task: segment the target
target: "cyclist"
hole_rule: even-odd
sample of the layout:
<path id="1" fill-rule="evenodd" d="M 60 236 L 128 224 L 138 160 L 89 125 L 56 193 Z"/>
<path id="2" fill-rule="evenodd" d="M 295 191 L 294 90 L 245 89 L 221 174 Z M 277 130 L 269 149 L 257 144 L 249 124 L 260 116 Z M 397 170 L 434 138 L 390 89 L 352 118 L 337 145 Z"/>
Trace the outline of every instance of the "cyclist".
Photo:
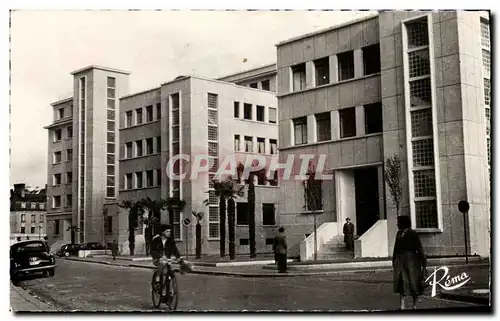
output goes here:
<path id="1" fill-rule="evenodd" d="M 156 267 L 156 271 L 162 272 L 163 266 L 160 261 L 161 257 L 171 258 L 169 257 L 174 256 L 182 262 L 182 258 L 179 253 L 179 251 L 173 238 L 171 232 L 171 227 L 168 225 L 161 225 L 158 233 L 153 237 L 151 247 L 151 255 L 153 259 L 153 263 Z M 168 287 L 168 283 L 164 290 L 165 291 Z M 159 275 L 163 276 L 163 273 L 159 273 Z M 158 280 L 163 284 L 163 280 Z M 166 292 L 161 294 L 166 295 Z"/>

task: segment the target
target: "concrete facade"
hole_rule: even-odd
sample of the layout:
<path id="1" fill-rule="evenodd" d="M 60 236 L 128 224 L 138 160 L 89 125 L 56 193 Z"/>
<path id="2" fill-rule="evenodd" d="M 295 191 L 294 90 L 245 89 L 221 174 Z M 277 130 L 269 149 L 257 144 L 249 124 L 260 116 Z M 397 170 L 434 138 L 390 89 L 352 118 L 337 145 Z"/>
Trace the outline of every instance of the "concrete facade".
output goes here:
<path id="1" fill-rule="evenodd" d="M 241 72 L 225 76 L 217 79 L 221 81 L 234 83 L 241 86 L 246 86 L 267 91 L 276 92 L 277 79 L 276 78 L 276 63 L 268 65 Z"/>
<path id="2" fill-rule="evenodd" d="M 356 217 L 355 192 L 352 170 L 359 168 L 376 167 L 378 172 L 379 196 L 379 219 L 388 219 L 388 232 L 380 238 L 388 238 L 389 253 L 391 254 L 396 230 L 396 211 L 388 190 L 383 181 L 383 166 L 386 159 L 398 153 L 401 161 L 403 195 L 400 213 L 411 215 L 414 226 L 421 234 L 421 238 L 428 255 L 446 255 L 463 254 L 464 248 L 462 215 L 457 210 L 458 201 L 468 200 L 472 207 L 468 220 L 469 252 L 489 256 L 489 186 L 487 171 L 484 106 L 480 52 L 480 12 L 404 12 L 390 11 L 278 44 L 278 103 L 280 115 L 280 161 L 284 161 L 289 154 L 311 153 L 327 155 L 327 172 L 334 173 L 334 180 L 324 182 L 322 191 L 323 211 L 318 217 L 319 222 L 338 222 L 340 230 L 345 216 Z M 436 173 L 429 188 L 437 190 L 431 197 L 417 198 L 413 178 L 419 169 L 414 163 L 412 149 L 408 149 L 409 143 L 413 144 L 411 124 L 410 90 L 407 51 L 407 27 L 415 17 L 427 18 L 430 69 L 427 76 L 431 80 L 432 106 L 432 129 L 430 138 L 434 143 L 434 164 L 430 168 Z M 281 185 L 280 212 L 280 224 L 288 227 L 293 253 L 298 251 L 298 246 L 304 235 L 312 232 L 312 220 L 304 209 L 304 190 L 298 181 L 282 181 Z M 417 221 L 416 204 L 424 201 L 437 202 L 435 217 L 426 219 L 434 220 L 432 228 L 418 228 Z M 381 128 L 374 134 L 367 133 L 367 104 L 382 103 Z M 379 45 L 380 68 L 368 76 L 365 69 L 373 66 L 364 61 L 364 53 L 370 45 Z M 318 142 L 316 115 L 330 113 L 331 135 L 324 141 Z M 329 83 L 316 86 L 316 60 L 327 57 L 329 64 Z M 355 123 L 355 135 L 348 138 L 342 138 L 342 110 L 353 107 L 350 121 Z M 297 146 L 294 134 L 294 121 L 302 117 L 307 126 L 306 141 Z M 351 70 L 341 70 L 346 54 L 351 55 Z M 349 79 L 343 80 L 344 73 L 350 73 Z M 301 76 L 297 70 L 304 70 Z"/>

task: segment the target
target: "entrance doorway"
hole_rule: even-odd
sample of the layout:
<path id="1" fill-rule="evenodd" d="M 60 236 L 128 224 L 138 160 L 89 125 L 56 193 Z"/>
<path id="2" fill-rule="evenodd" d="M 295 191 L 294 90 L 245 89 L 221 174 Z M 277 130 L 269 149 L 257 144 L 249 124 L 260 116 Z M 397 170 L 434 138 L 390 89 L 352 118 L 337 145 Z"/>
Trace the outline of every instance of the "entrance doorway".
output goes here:
<path id="1" fill-rule="evenodd" d="M 359 237 L 370 228 L 380 219 L 379 198 L 378 167 L 367 167 L 369 168 L 355 169 L 354 172 L 355 195 L 356 217 L 356 233 Z"/>

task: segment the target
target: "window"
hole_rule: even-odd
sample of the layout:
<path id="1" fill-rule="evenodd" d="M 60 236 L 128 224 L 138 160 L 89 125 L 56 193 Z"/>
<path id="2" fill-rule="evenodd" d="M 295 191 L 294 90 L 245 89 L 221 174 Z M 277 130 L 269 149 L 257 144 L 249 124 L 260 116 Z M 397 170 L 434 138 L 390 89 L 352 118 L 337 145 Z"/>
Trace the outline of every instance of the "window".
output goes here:
<path id="1" fill-rule="evenodd" d="M 242 238 L 244 239 L 239 239 L 240 243 L 240 246 L 248 246 L 249 244 L 249 239 L 247 238 Z"/>
<path id="2" fill-rule="evenodd" d="M 489 21 L 486 19 L 481 18 L 481 46 L 488 48 L 490 48 L 490 32 Z"/>
<path id="3" fill-rule="evenodd" d="M 125 175 L 125 189 L 132 189 L 132 174 L 130 173 Z"/>
<path id="4" fill-rule="evenodd" d="M 261 84 L 262 90 L 269 91 L 270 91 L 270 80 L 265 80 L 261 82 Z"/>
<path id="5" fill-rule="evenodd" d="M 143 122 L 143 117 L 142 108 L 138 108 L 140 109 L 136 109 L 136 125 L 142 124 Z"/>
<path id="6" fill-rule="evenodd" d="M 491 63 L 490 52 L 487 50 L 482 49 L 482 57 L 483 67 L 487 75 L 489 76 L 491 69 L 490 70 Z"/>
<path id="7" fill-rule="evenodd" d="M 60 129 L 56 129 L 54 132 L 54 141 L 57 142 L 62 140 L 62 130 Z"/>
<path id="8" fill-rule="evenodd" d="M 66 152 L 67 157 L 66 160 L 68 161 L 72 161 L 73 155 L 73 151 L 72 149 L 68 149 Z"/>
<path id="9" fill-rule="evenodd" d="M 21 202 L 21 208 L 24 209 L 26 208 L 26 202 Z"/>
<path id="10" fill-rule="evenodd" d="M 316 121 L 317 137 L 317 141 L 319 142 L 331 140 L 331 125 L 330 112 L 324 112 L 326 113 L 317 114 L 315 115 Z"/>
<path id="11" fill-rule="evenodd" d="M 277 121 L 277 117 L 276 108 L 269 107 L 269 123 L 274 123 L 275 125 Z"/>
<path id="12" fill-rule="evenodd" d="M 160 153 L 161 151 L 161 136 L 157 136 L 156 139 L 157 146 L 156 147 L 156 153 Z"/>
<path id="13" fill-rule="evenodd" d="M 59 110 L 58 108 L 58 119 L 63 119 L 64 117 L 64 108 L 60 108 Z"/>
<path id="14" fill-rule="evenodd" d="M 215 238 L 219 238 L 219 218 L 218 207 L 216 206 L 210 206 L 209 209 L 209 238 L 213 239 Z"/>
<path id="15" fill-rule="evenodd" d="M 292 67 L 292 91 L 297 91 L 301 90 L 306 89 L 306 67 L 305 63 L 303 63 Z"/>
<path id="16" fill-rule="evenodd" d="M 153 170 L 149 170 L 147 171 L 146 172 L 146 187 L 150 187 L 154 186 L 154 181 Z"/>
<path id="17" fill-rule="evenodd" d="M 43 203 L 39 203 L 39 208 L 40 210 L 44 210 L 45 208 L 45 204 Z"/>
<path id="18" fill-rule="evenodd" d="M 429 200 L 425 201 L 415 201 L 416 223 L 416 228 L 438 228 L 437 216 L 438 217 L 437 213 L 436 200 Z"/>
<path id="19" fill-rule="evenodd" d="M 263 225 L 276 225 L 275 214 L 275 205 L 270 203 L 266 203 L 262 204 L 262 215 L 263 215 L 262 219 Z"/>
<path id="20" fill-rule="evenodd" d="M 107 154 L 107 164 L 114 164 L 115 160 L 115 156 L 110 154 Z"/>
<path id="21" fill-rule="evenodd" d="M 433 134 L 432 121 L 432 117 L 431 108 L 421 109 L 422 110 L 411 111 L 410 115 L 411 123 L 412 137 L 430 136 Z M 366 116 L 366 110 L 365 113 Z"/>
<path id="22" fill-rule="evenodd" d="M 353 51 L 347 51 L 349 52 L 342 53 L 337 55 L 338 63 L 338 77 L 339 81 L 350 79 L 354 78 L 354 58 Z"/>
<path id="23" fill-rule="evenodd" d="M 71 182 L 72 184 L 72 176 L 73 178 L 72 172 L 67 172 L 66 175 L 66 183 L 70 184 Z"/>
<path id="24" fill-rule="evenodd" d="M 111 175 L 114 176 L 115 172 L 115 166 L 113 165 L 107 165 L 107 175 Z"/>
<path id="25" fill-rule="evenodd" d="M 339 109 L 340 127 L 340 132 L 341 138 L 354 137 L 356 134 L 356 124 L 355 113 L 355 109 L 354 107 L 352 108 L 348 108 L 340 110 Z"/>
<path id="26" fill-rule="evenodd" d="M 115 142 L 115 133 L 113 132 L 108 132 L 107 135 L 107 142 Z"/>
<path id="27" fill-rule="evenodd" d="M 161 177 L 162 173 L 161 169 L 157 169 L 156 172 L 156 179 L 157 177 L 156 184 L 157 186 L 161 186 Z"/>
<path id="28" fill-rule="evenodd" d="M 154 106 L 150 105 L 146 107 L 146 122 L 152 122 L 153 120 L 153 107 Z"/>
<path id="29" fill-rule="evenodd" d="M 157 103 L 156 106 L 156 119 L 159 120 L 161 119 L 161 103 Z"/>
<path id="30" fill-rule="evenodd" d="M 314 61 L 316 86 L 321 86 L 329 83 L 330 82 L 329 73 L 329 59 L 330 58 L 327 57 L 320 59 Z"/>
<path id="31" fill-rule="evenodd" d="M 412 51 L 408 53 L 408 57 L 409 75 L 410 78 L 423 76 L 430 75 L 430 71 L 429 50 L 427 49 L 421 49 L 423 50 Z"/>
<path id="32" fill-rule="evenodd" d="M 258 83 L 251 83 L 249 86 L 252 88 L 258 88 Z"/>
<path id="33" fill-rule="evenodd" d="M 368 46 L 363 48 L 362 50 L 363 54 L 363 60 L 364 74 L 367 75 L 378 73 L 379 73 L 381 69 L 380 54 L 380 49 L 379 44 L 375 44 L 375 45 Z"/>
<path id="34" fill-rule="evenodd" d="M 26 222 L 26 214 L 22 214 L 21 217 L 21 222 Z"/>
<path id="35" fill-rule="evenodd" d="M 128 142 L 126 143 L 125 144 L 125 158 L 129 158 L 133 157 L 132 152 L 132 142 Z"/>
<path id="36" fill-rule="evenodd" d="M 143 144 L 142 140 L 139 140 L 135 142 L 136 146 L 136 157 L 144 156 L 143 155 L 143 146 L 142 146 Z"/>
<path id="37" fill-rule="evenodd" d="M 37 203 L 33 202 L 29 205 L 31 205 L 31 209 L 34 209 L 32 210 L 36 209 L 36 204 Z"/>
<path id="38" fill-rule="evenodd" d="M 59 196 L 53 196 L 53 208 L 57 208 L 61 207 L 61 196 L 57 195 Z"/>
<path id="39" fill-rule="evenodd" d="M 31 214 L 31 218 L 30 222 L 35 222 L 36 220 L 36 215 L 35 214 Z"/>
<path id="40" fill-rule="evenodd" d="M 426 166 L 434 166 L 433 138 L 431 138 L 425 139 L 417 140 L 412 142 L 413 162 L 415 167 Z"/>
<path id="41" fill-rule="evenodd" d="M 36 225 L 32 224 L 30 229 L 30 233 L 32 234 L 35 234 L 35 226 Z"/>
<path id="42" fill-rule="evenodd" d="M 21 234 L 25 234 L 26 232 L 26 228 L 23 226 L 22 225 L 20 232 Z"/>
<path id="43" fill-rule="evenodd" d="M 218 107 L 218 94 L 208 93 L 207 100 L 208 104 L 208 108 L 213 109 L 217 109 Z"/>
<path id="44" fill-rule="evenodd" d="M 265 138 L 259 138 L 258 136 L 257 141 L 258 153 L 262 154 L 266 153 L 265 146 Z"/>
<path id="45" fill-rule="evenodd" d="M 415 197 L 436 197 L 435 173 L 433 169 L 429 170 L 414 171 L 413 175 L 414 183 Z"/>
<path id="46" fill-rule="evenodd" d="M 53 185 L 60 185 L 61 183 L 61 175 L 60 173 L 58 174 L 54 174 Z"/>
<path id="47" fill-rule="evenodd" d="M 234 135 L 234 150 L 235 152 L 240 151 L 240 135 Z"/>
<path id="48" fill-rule="evenodd" d="M 263 106 L 261 106 L 257 105 L 256 107 L 257 111 L 257 121 L 265 122 L 264 121 L 265 116 L 264 115 L 265 111 L 265 107 Z"/>
<path id="49" fill-rule="evenodd" d="M 39 216 L 39 222 L 42 223 L 44 222 L 44 216 L 45 215 L 41 214 Z"/>
<path id="50" fill-rule="evenodd" d="M 248 136 L 246 136 L 244 137 L 245 143 L 245 152 L 253 152 L 253 146 L 252 137 Z"/>
<path id="51" fill-rule="evenodd" d="M 237 202 L 236 204 L 237 206 L 236 211 L 237 209 L 236 217 L 237 215 L 236 222 L 237 220 L 237 225 L 248 225 L 249 223 L 248 203 Z"/>
<path id="52" fill-rule="evenodd" d="M 68 126 L 67 129 L 67 138 L 72 138 L 73 136 L 73 128 L 72 126 Z"/>
<path id="53" fill-rule="evenodd" d="M 143 173 L 141 172 L 137 172 L 135 173 L 136 177 L 136 184 L 135 188 L 143 188 Z"/>
<path id="54" fill-rule="evenodd" d="M 244 119 L 247 120 L 252 120 L 252 105 L 247 103 L 244 103 Z"/>
<path id="55" fill-rule="evenodd" d="M 106 216 L 106 224 L 105 228 L 106 234 L 112 234 L 113 232 L 113 224 L 112 226 L 113 220 L 113 216 Z"/>
<path id="56" fill-rule="evenodd" d="M 266 238 L 265 243 L 265 245 L 274 245 L 274 238 Z"/>
<path id="57" fill-rule="evenodd" d="M 373 103 L 375 104 L 364 105 L 365 123 L 365 134 L 380 133 L 383 131 L 382 112 L 382 103 Z"/>
<path id="58" fill-rule="evenodd" d="M 60 233 L 60 220 L 54 220 L 54 235 L 59 235 Z"/>
<path id="59" fill-rule="evenodd" d="M 113 143 L 107 143 L 107 153 L 110 154 L 114 154 L 115 150 L 115 144 Z"/>
<path id="60" fill-rule="evenodd" d="M 411 23 L 406 25 L 407 26 L 408 48 L 409 49 L 425 46 L 429 45 L 429 41 L 427 21 L 423 19 L 423 20 Z"/>
<path id="61" fill-rule="evenodd" d="M 486 78 L 483 79 L 484 83 L 484 101 L 485 105 L 489 106 L 490 104 L 491 90 L 491 86 L 490 79 Z"/>
<path id="62" fill-rule="evenodd" d="M 68 194 L 67 196 L 66 194 L 66 207 L 71 207 L 72 205 L 72 194 Z"/>
<path id="63" fill-rule="evenodd" d="M 239 102 L 235 101 L 234 104 L 234 118 L 240 118 L 240 114 L 239 109 L 240 107 Z"/>
<path id="64" fill-rule="evenodd" d="M 150 138 L 146 139 L 146 154 L 148 155 L 153 154 L 153 138 Z"/>
<path id="65" fill-rule="evenodd" d="M 128 111 L 127 113 L 126 111 L 126 127 L 131 127 L 132 125 L 132 111 Z"/>
<path id="66" fill-rule="evenodd" d="M 300 118 L 298 118 L 293 120 L 294 130 L 294 144 L 297 145 L 306 144 L 307 142 L 307 119 L 304 117 Z"/>
<path id="67" fill-rule="evenodd" d="M 277 140 L 275 139 L 270 139 L 270 154 L 274 155 L 277 154 Z"/>

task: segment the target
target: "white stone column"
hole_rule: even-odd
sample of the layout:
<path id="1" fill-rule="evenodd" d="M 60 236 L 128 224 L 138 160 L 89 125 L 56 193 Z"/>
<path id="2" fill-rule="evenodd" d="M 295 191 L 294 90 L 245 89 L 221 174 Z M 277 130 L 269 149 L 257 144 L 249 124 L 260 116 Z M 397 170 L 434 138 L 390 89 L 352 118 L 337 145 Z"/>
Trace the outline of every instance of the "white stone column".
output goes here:
<path id="1" fill-rule="evenodd" d="M 251 106 L 252 114 L 251 120 L 254 120 L 254 122 L 257 118 L 257 109 L 256 104 L 252 104 Z"/>
<path id="2" fill-rule="evenodd" d="M 306 63 L 306 89 L 315 87 L 315 70 L 313 61 L 309 61 L 307 62 Z"/>
<path id="3" fill-rule="evenodd" d="M 354 64 L 355 78 L 361 77 L 365 74 L 364 73 L 363 54 L 362 49 L 355 49 L 354 52 Z"/>
<path id="4" fill-rule="evenodd" d="M 287 91 L 286 93 L 290 93 L 293 92 L 293 72 L 292 67 L 288 67 L 287 69 L 288 73 L 288 86 L 284 87 L 289 89 Z"/>
<path id="5" fill-rule="evenodd" d="M 333 56 L 329 56 L 329 69 L 330 83 L 334 83 L 338 82 L 338 62 L 337 55 L 331 55 Z"/>
<path id="6" fill-rule="evenodd" d="M 293 120 L 290 119 L 289 122 L 290 135 L 289 136 L 290 139 L 288 143 L 288 146 L 294 146 L 295 144 L 295 134 Z M 285 146 L 287 146 L 286 144 Z"/>
<path id="7" fill-rule="evenodd" d="M 332 110 L 334 111 L 330 111 L 331 125 L 331 139 L 334 140 L 338 140 L 340 137 L 340 123 L 339 114 L 338 110 Z"/>
<path id="8" fill-rule="evenodd" d="M 317 136 L 316 123 L 315 116 L 313 115 L 308 115 L 307 118 L 307 143 L 313 143 L 317 141 Z"/>
<path id="9" fill-rule="evenodd" d="M 357 106 L 355 110 L 356 126 L 356 136 L 364 136 L 365 134 L 365 121 L 364 110 L 364 106 Z"/>

